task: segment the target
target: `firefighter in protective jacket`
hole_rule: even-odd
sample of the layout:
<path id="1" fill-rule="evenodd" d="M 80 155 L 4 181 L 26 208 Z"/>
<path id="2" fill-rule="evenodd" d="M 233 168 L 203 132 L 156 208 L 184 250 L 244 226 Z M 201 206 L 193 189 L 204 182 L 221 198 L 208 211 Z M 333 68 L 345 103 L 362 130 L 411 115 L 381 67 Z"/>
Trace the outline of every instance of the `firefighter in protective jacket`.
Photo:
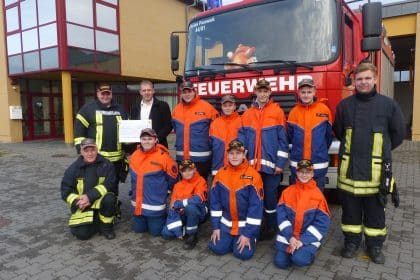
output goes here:
<path id="1" fill-rule="evenodd" d="M 299 266 L 305 266 L 309 265 L 313 262 L 316 251 L 321 247 L 321 242 L 328 230 L 330 223 L 330 214 L 327 202 L 325 198 L 313 179 L 314 173 L 314 168 L 311 161 L 305 159 L 298 162 L 297 167 L 297 182 L 287 188 L 283 191 L 277 207 L 277 222 L 279 230 L 276 241 L 276 254 L 274 258 L 275 265 L 281 268 L 286 268 L 292 264 Z"/>
<path id="2" fill-rule="evenodd" d="M 112 239 L 116 237 L 113 231 L 113 223 L 116 207 L 116 199 L 115 194 L 111 191 L 116 180 L 114 168 L 110 162 L 98 153 L 97 147 L 94 140 L 86 137 L 81 143 L 81 156 L 66 170 L 61 183 L 61 194 L 62 198 L 69 206 L 72 214 L 69 221 L 70 229 L 73 235 L 82 240 L 88 239 L 99 231 L 108 239 Z"/>
<path id="3" fill-rule="evenodd" d="M 325 177 L 327 173 L 329 165 L 329 159 L 328 150 L 332 140 L 332 117 L 329 108 L 323 103 L 316 100 L 315 93 L 316 91 L 313 79 L 303 79 L 298 85 L 299 100 L 295 107 L 290 111 L 287 122 L 287 130 L 290 142 L 292 146 L 290 153 L 290 167 L 291 173 L 290 184 L 294 184 L 296 179 L 296 167 L 298 162 L 303 159 L 310 159 L 314 166 L 314 178 L 319 188 L 323 191 L 325 184 Z"/>
<path id="4" fill-rule="evenodd" d="M 336 115 L 333 127 L 336 136 L 341 142 L 339 153 L 339 163 L 337 185 L 343 210 L 341 227 L 344 235 L 344 247 L 341 253 L 343 257 L 350 258 L 355 257 L 362 240 L 362 233 L 364 233 L 368 254 L 374 263 L 385 263 L 385 258 L 382 252 L 382 246 L 387 234 L 385 223 L 385 213 L 380 191 L 381 186 L 384 181 L 384 164 L 391 163 L 391 151 L 402 143 L 405 135 L 403 116 L 399 107 L 395 101 L 383 95 L 379 94 L 376 90 L 377 71 L 375 66 L 370 63 L 362 63 L 354 70 L 356 93 L 340 102 L 336 110 Z"/>
<path id="5" fill-rule="evenodd" d="M 257 238 L 259 237 L 259 233 L 263 212 L 263 198 L 264 194 L 261 177 L 255 169 L 251 167 L 245 157 L 245 149 L 243 144 L 237 140 L 233 140 L 228 147 L 228 157 L 229 163 L 219 170 L 214 179 L 210 192 L 210 203 L 211 223 L 213 231 L 209 243 L 209 249 L 215 253 L 222 255 L 233 251 L 234 256 L 240 259 L 245 260 L 250 259 L 254 253 Z"/>
<path id="6" fill-rule="evenodd" d="M 119 141 L 118 133 L 119 121 L 127 119 L 127 115 L 121 106 L 116 103 L 112 98 L 112 91 L 110 85 L 105 83 L 101 83 L 97 90 L 97 100 L 88 103 L 81 107 L 75 118 L 74 131 L 74 143 L 78 152 L 80 149 L 80 143 L 85 138 L 90 138 L 94 139 L 98 147 L 99 153 L 113 163 L 115 168 L 117 179 L 113 192 L 118 196 L 118 183 L 120 174 L 122 171 L 124 154 L 122 145 Z"/>

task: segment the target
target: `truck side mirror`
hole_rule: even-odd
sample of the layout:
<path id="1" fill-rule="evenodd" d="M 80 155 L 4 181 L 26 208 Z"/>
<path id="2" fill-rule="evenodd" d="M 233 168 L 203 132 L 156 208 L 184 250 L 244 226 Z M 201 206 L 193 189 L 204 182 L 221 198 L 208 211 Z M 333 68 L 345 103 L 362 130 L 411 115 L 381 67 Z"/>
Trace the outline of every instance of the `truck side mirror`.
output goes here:
<path id="1" fill-rule="evenodd" d="M 382 31 L 382 4 L 379 2 L 371 2 L 373 3 L 368 3 L 364 4 L 362 9 L 363 21 L 363 37 L 377 37 L 381 35 Z"/>
<path id="2" fill-rule="evenodd" d="M 179 70 L 179 64 L 178 60 L 172 60 L 171 63 L 171 71 L 172 71 L 174 72 Z"/>
<path id="3" fill-rule="evenodd" d="M 171 60 L 178 60 L 179 54 L 179 36 L 177 35 L 171 34 L 170 40 L 171 54 Z"/>
<path id="4" fill-rule="evenodd" d="M 381 38 L 379 37 L 365 37 L 367 38 L 363 38 L 361 42 L 361 47 L 362 51 L 366 52 L 373 51 L 377 51 L 381 49 Z"/>

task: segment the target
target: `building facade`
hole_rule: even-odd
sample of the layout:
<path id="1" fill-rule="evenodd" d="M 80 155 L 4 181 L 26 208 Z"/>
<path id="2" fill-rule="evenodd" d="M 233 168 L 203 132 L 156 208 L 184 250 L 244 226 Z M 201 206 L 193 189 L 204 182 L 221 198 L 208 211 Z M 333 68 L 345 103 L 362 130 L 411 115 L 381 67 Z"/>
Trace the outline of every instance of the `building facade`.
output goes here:
<path id="1" fill-rule="evenodd" d="M 114 97 L 127 108 L 139 99 L 138 82 L 143 79 L 155 81 L 157 93 L 172 106 L 177 102 L 175 78 L 170 70 L 169 36 L 172 31 L 185 29 L 187 18 L 195 13 L 195 9 L 187 9 L 185 1 L 167 0 L 144 0 L 140 1 L 118 0 L 0 0 L 1 7 L 0 22 L 4 24 L 0 31 L 0 56 L 0 116 L 3 120 L 0 125 L 0 142 L 19 142 L 25 140 L 52 138 L 64 138 L 66 143 L 73 143 L 73 118 L 81 106 L 95 97 L 95 90 L 99 82 L 106 81 L 112 85 Z"/>

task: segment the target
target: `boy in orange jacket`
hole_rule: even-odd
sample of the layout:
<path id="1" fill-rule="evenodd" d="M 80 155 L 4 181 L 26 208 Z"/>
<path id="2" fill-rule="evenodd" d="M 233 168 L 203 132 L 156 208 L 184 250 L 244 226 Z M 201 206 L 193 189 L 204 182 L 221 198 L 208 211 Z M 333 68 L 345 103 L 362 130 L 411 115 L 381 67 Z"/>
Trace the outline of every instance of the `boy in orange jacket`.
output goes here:
<path id="1" fill-rule="evenodd" d="M 182 239 L 185 227 L 186 238 L 183 248 L 187 250 L 190 250 L 194 248 L 198 240 L 197 236 L 198 224 L 204 221 L 208 212 L 206 204 L 207 200 L 207 185 L 205 180 L 199 174 L 193 161 L 189 160 L 182 160 L 179 165 L 179 170 L 183 179 L 175 184 L 172 195 L 166 223 L 162 231 L 162 237 L 169 239 L 175 237 Z"/>
<path id="2" fill-rule="evenodd" d="M 305 266 L 309 265 L 313 262 L 316 252 L 321 245 L 321 241 L 326 234 L 330 224 L 330 212 L 325 198 L 313 179 L 314 173 L 314 167 L 310 160 L 303 159 L 297 163 L 297 182 L 287 188 L 283 191 L 277 207 L 277 222 L 279 231 L 276 240 L 276 247 L 277 251 L 274 258 L 274 264 L 280 268 L 286 268 L 293 264 L 300 266 Z"/>

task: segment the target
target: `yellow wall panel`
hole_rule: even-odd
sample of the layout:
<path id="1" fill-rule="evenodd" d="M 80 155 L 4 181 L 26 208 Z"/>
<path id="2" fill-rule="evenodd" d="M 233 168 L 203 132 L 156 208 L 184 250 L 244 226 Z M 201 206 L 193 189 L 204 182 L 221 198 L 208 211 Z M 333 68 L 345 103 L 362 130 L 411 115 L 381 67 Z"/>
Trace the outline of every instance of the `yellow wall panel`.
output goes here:
<path id="1" fill-rule="evenodd" d="M 160 80 L 174 81 L 174 77 L 170 69 L 170 46 L 169 42 L 171 32 L 186 30 L 186 5 L 182 1 L 164 0 L 153 0 L 127 1 L 120 1 L 120 22 L 121 56 L 121 71 L 123 76 L 128 76 Z M 189 14 L 196 14 L 197 10 L 188 8 Z M 183 53 L 184 47 L 179 51 Z"/>
<path id="2" fill-rule="evenodd" d="M 23 138 L 22 137 L 22 120 L 10 120 L 9 111 L 9 106 L 16 106 L 21 105 L 20 100 L 20 92 L 18 86 L 12 86 L 8 77 L 7 66 L 6 48 L 5 44 L 1 43 L 0 46 L 0 121 L 0 142 L 21 142 Z M 0 42 L 5 42 L 5 38 L 4 29 L 1 25 L 0 32 Z M 3 23 L 4 21 L 4 16 L 3 12 L 0 12 L 0 22 Z M 3 1 L 0 1 L 0 6 L 2 9 Z"/>
<path id="3" fill-rule="evenodd" d="M 408 15 L 383 19 L 383 23 L 387 31 L 387 33 L 388 37 L 403 36 L 408 35 L 412 35 L 416 34 L 416 14 L 410 14 L 412 15 Z"/>

